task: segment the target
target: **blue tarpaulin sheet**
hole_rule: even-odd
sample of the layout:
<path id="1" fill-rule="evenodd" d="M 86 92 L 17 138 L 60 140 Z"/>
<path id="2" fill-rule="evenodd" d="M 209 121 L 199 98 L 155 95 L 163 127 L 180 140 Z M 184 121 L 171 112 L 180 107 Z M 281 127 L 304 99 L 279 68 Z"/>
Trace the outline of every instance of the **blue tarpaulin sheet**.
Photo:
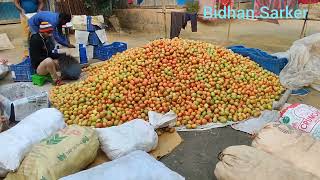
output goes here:
<path id="1" fill-rule="evenodd" d="M 235 53 L 237 53 L 245 57 L 249 57 L 249 58 L 257 63 L 262 67 L 278 75 L 280 74 L 280 72 L 285 66 L 288 62 L 288 59 L 284 58 L 278 58 L 275 56 L 273 56 L 266 52 L 256 48 L 248 48 L 244 46 L 240 45 L 235 45 L 237 46 L 231 46 L 227 48 L 231 50 Z"/>
<path id="2" fill-rule="evenodd" d="M 20 18 L 19 12 L 18 11 L 15 6 L 13 2 L 0 2 L 0 21 L 7 20 L 19 20 Z"/>

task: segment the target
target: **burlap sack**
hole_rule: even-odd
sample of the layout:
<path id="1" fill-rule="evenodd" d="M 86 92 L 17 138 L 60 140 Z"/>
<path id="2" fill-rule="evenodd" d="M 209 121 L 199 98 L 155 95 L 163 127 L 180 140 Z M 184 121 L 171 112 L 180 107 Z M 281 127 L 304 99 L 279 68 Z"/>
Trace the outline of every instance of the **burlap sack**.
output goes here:
<path id="1" fill-rule="evenodd" d="M 312 173 L 320 178 L 320 169 L 319 171 L 320 163 L 320 141 L 306 133 L 303 133 L 299 131 L 289 127 L 283 124 L 277 123 L 270 123 L 260 131 L 252 142 L 252 146 L 267 152 L 279 158 L 290 162 L 298 168 L 302 170 L 307 171 Z"/>
<path id="2" fill-rule="evenodd" d="M 303 132 L 307 133 L 319 140 L 320 140 L 320 110 L 314 107 L 304 104 L 293 104 L 283 109 L 280 113 L 281 116 L 279 120 L 281 123 Z"/>
<path id="3" fill-rule="evenodd" d="M 249 146 L 240 145 L 242 146 L 232 146 L 225 149 L 219 156 L 221 161 L 217 164 L 214 173 L 218 180 L 318 180 L 318 178 L 311 173 L 300 170 L 290 163 L 282 160 L 265 152 Z"/>
<path id="4" fill-rule="evenodd" d="M 69 126 L 46 139 L 42 140 L 40 144 L 35 145 L 23 161 L 17 172 L 8 174 L 5 180 L 55 180 L 60 178 L 77 172 L 83 169 L 95 159 L 99 145 L 98 137 L 94 129 L 77 126 Z"/>

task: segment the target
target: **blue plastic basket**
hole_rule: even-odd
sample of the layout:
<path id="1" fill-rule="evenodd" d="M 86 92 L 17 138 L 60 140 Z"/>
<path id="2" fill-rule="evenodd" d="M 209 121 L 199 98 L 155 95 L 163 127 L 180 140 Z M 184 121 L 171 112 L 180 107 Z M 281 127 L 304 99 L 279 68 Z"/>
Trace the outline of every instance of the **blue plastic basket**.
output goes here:
<path id="1" fill-rule="evenodd" d="M 102 44 L 98 36 L 95 32 L 90 32 L 89 34 L 88 41 L 89 45 L 98 46 L 98 45 L 102 45 Z"/>
<path id="2" fill-rule="evenodd" d="M 113 42 L 112 45 L 114 47 L 115 53 L 119 52 L 123 52 L 123 51 L 127 50 L 127 44 L 122 42 Z"/>
<path id="3" fill-rule="evenodd" d="M 12 77 L 15 82 L 31 82 L 32 80 L 32 75 L 35 74 L 35 70 L 32 67 L 31 63 L 31 59 L 29 58 L 27 58 L 20 63 L 19 64 L 13 65 L 10 66 L 10 70 L 12 74 Z"/>
<path id="4" fill-rule="evenodd" d="M 288 62 L 289 61 L 285 58 L 278 58 L 275 56 L 273 56 L 259 49 L 251 48 L 247 48 L 243 46 L 232 46 L 227 48 L 230 49 L 234 52 L 249 58 L 257 63 L 262 67 L 267 70 L 272 72 L 278 75 L 280 74 L 281 70 L 285 67 Z"/>
<path id="5" fill-rule="evenodd" d="M 99 46 L 95 46 L 94 49 L 94 58 L 97 59 L 102 60 L 106 60 L 110 59 L 113 55 L 119 52 L 123 52 L 123 51 L 127 50 L 127 44 L 122 42 L 113 42 L 112 44 Z"/>
<path id="6" fill-rule="evenodd" d="M 111 45 L 107 45 L 97 46 L 94 47 L 94 57 L 95 59 L 104 60 L 102 61 L 110 59 L 115 53 L 114 48 L 111 43 Z"/>

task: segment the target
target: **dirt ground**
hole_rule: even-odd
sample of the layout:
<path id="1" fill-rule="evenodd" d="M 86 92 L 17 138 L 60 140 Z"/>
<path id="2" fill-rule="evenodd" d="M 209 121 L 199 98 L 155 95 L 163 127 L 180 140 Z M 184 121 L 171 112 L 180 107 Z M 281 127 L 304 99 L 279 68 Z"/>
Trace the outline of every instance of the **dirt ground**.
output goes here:
<path id="1" fill-rule="evenodd" d="M 251 145 L 251 139 L 249 135 L 232 129 L 227 127 L 198 132 L 183 132 L 179 133 L 185 141 L 169 155 L 160 160 L 169 167 L 184 176 L 189 180 L 210 180 L 215 179 L 213 171 L 218 160 L 216 155 L 227 147 L 233 145 Z M 181 32 L 181 37 L 185 38 L 205 41 L 220 44 L 225 46 L 239 44 L 243 44 L 250 47 L 260 48 L 271 53 L 285 51 L 290 47 L 293 41 L 299 39 L 303 21 L 295 21 L 287 20 L 280 21 L 280 25 L 272 24 L 264 22 L 250 21 L 232 22 L 231 29 L 230 40 L 226 41 L 228 24 L 222 24 L 214 26 L 203 24 L 198 24 L 198 32 L 192 33 L 189 26 Z M 0 57 L 8 58 L 11 63 L 17 63 L 21 61 L 22 53 L 22 30 L 18 24 L 0 26 L 0 33 L 7 33 L 11 41 L 16 48 L 12 50 L 0 51 Z M 108 42 L 119 41 L 128 42 L 129 48 L 141 46 L 154 39 L 163 37 L 160 29 L 159 32 L 145 34 L 141 32 L 132 32 L 124 31 L 120 33 L 108 33 Z M 293 96 L 289 98 L 289 103 L 300 102 L 320 108 L 320 96 L 319 92 L 313 91 L 305 97 Z M 308 25 L 307 35 L 320 32 L 320 22 L 309 22 Z M 1 85 L 10 82 L 9 77 L 6 81 L 0 82 Z"/>

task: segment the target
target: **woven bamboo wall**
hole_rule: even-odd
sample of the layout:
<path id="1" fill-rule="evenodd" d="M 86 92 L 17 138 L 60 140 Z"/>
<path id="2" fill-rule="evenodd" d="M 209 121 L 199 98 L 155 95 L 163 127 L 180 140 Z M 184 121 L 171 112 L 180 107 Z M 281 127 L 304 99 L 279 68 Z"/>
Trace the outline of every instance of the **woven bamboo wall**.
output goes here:
<path id="1" fill-rule="evenodd" d="M 71 13 L 69 14 L 76 15 L 91 15 L 89 11 L 86 7 L 83 0 L 56 0 L 55 5 L 55 10 L 58 12 Z"/>

